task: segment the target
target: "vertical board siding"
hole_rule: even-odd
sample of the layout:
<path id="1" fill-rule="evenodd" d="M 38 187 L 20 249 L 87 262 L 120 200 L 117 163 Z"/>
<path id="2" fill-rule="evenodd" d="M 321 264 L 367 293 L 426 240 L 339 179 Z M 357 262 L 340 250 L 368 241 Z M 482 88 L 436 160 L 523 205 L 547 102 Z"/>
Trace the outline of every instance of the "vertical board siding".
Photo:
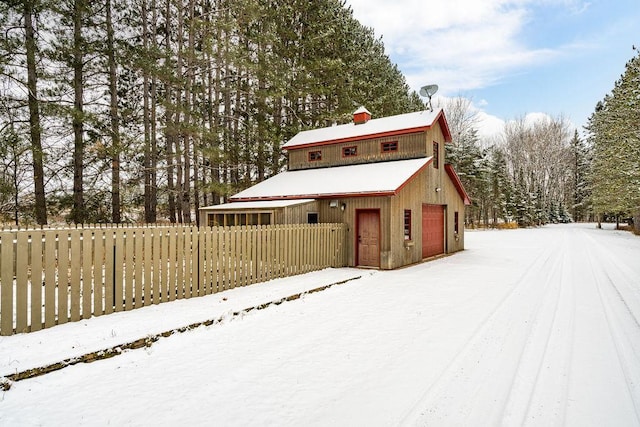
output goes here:
<path id="1" fill-rule="evenodd" d="M 104 227 L 61 229 L 0 231 L 0 336 L 34 331 L 64 323 L 179 299 L 206 295 L 237 287 L 330 267 L 345 267 L 347 228 L 345 224 L 319 224 L 271 225 L 222 227 Z"/>

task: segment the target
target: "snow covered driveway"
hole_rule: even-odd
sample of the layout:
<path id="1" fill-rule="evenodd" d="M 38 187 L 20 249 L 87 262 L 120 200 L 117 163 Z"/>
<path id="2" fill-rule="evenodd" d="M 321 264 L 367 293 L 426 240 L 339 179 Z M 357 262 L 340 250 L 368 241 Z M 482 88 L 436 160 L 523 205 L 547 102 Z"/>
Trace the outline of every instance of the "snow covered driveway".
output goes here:
<path id="1" fill-rule="evenodd" d="M 596 229 L 589 223 L 526 230 L 467 232 L 466 251 L 453 256 L 391 272 L 343 269 L 285 279 L 289 284 L 358 273 L 362 278 L 301 298 L 162 339 L 148 348 L 130 351 L 111 359 L 76 365 L 44 376 L 17 382 L 0 399 L 0 425 L 330 425 L 361 426 L 426 425 L 497 425 L 640 426 L 640 238 L 624 232 Z M 72 351 L 80 335 L 101 337 L 105 317 L 28 335 L 0 338 L 0 369 Z M 209 298 L 209 309 L 226 297 L 217 295 L 119 314 L 111 321 L 131 329 L 141 329 L 140 312 L 155 317 L 157 324 L 179 317 L 169 305 L 194 315 Z M 259 285 L 235 291 L 257 295 L 269 286 Z M 225 304 L 237 298 L 231 292 Z"/>

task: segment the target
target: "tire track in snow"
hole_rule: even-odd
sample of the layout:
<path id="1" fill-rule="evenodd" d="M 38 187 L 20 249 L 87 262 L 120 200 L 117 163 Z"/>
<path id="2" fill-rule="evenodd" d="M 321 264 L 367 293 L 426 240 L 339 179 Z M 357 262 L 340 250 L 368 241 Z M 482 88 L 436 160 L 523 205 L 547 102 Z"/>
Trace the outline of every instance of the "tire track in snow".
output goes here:
<path id="1" fill-rule="evenodd" d="M 461 424 L 470 419 L 483 419 L 489 424 L 499 423 L 507 407 L 509 394 L 492 395 L 487 390 L 490 385 L 496 386 L 491 388 L 501 391 L 510 389 L 521 362 L 526 345 L 544 302 L 548 297 L 551 280 L 562 268 L 562 260 L 556 256 L 557 245 L 551 243 L 529 266 L 516 282 L 514 286 L 473 332 L 469 339 L 435 381 L 409 409 L 401 421 L 404 425 L 438 424 L 443 422 Z M 513 318 L 520 318 L 523 322 L 516 324 L 509 324 Z M 541 278 L 544 288 L 541 292 L 538 286 Z"/>
<path id="2" fill-rule="evenodd" d="M 598 257 L 602 266 L 601 270 L 634 321 L 637 327 L 640 328 L 640 280 L 625 264 L 621 263 L 614 257 L 610 253 L 601 242 L 589 235 L 583 231 L 583 235 L 588 239 L 593 249 L 598 252 Z M 604 268 L 607 264 L 616 268 Z M 635 281 L 636 287 L 633 286 Z M 612 276 L 616 277 L 616 281 Z"/>
<path id="3" fill-rule="evenodd" d="M 640 361 L 638 345 L 640 335 L 638 331 L 640 325 L 636 316 L 629 304 L 636 301 L 629 301 L 625 298 L 633 299 L 633 294 L 625 293 L 623 294 L 609 272 L 612 266 L 618 271 L 622 271 L 620 263 L 616 262 L 608 253 L 601 243 L 585 234 L 592 244 L 592 249 L 598 253 L 599 263 L 595 258 L 593 253 L 588 250 L 589 264 L 595 280 L 595 285 L 607 325 L 626 387 L 632 408 L 634 412 L 636 423 L 640 426 Z M 633 282 L 631 277 L 627 276 L 622 280 L 617 282 L 633 290 Z M 611 263 L 602 263 L 602 258 L 607 259 Z M 619 310 L 621 304 L 625 309 Z"/>
<path id="4" fill-rule="evenodd" d="M 501 421 L 501 425 L 564 425 L 570 378 L 570 368 L 572 359 L 575 316 L 574 286 L 573 281 L 574 271 L 570 254 L 575 248 L 567 245 L 567 231 L 563 235 L 563 243 L 560 254 L 562 267 L 558 275 L 552 277 L 555 298 L 547 302 L 548 310 L 542 312 L 542 316 L 538 316 L 539 327 L 532 333 L 513 379 L 513 383 L 508 394 L 508 399 Z"/>

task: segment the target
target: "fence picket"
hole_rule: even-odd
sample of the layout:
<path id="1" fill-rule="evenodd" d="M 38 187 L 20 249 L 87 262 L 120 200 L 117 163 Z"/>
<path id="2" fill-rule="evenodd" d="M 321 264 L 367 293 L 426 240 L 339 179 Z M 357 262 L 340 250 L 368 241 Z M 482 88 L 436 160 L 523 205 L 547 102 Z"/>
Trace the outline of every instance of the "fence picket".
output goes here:
<path id="1" fill-rule="evenodd" d="M 230 240 L 231 244 L 230 246 L 230 250 L 228 253 L 230 263 L 229 274 L 230 279 L 229 288 L 235 288 L 237 275 L 237 267 L 236 246 L 237 234 L 236 227 L 230 227 L 230 233 L 231 237 Z"/>
<path id="2" fill-rule="evenodd" d="M 0 279 L 2 282 L 0 285 L 0 308 L 2 315 L 0 321 L 1 335 L 9 335 L 13 334 L 13 322 L 14 310 L 13 312 L 14 288 L 13 282 L 14 274 L 14 233 L 8 232 L 3 232 L 0 236 L 0 241 L 2 244 L 0 258 L 2 270 L 0 274 Z"/>
<path id="3" fill-rule="evenodd" d="M 28 242 L 29 234 L 25 233 L 18 233 L 16 241 L 16 269 L 15 273 L 16 279 L 16 333 L 28 332 L 28 321 L 27 317 L 28 311 L 28 255 Z"/>
<path id="4" fill-rule="evenodd" d="M 80 320 L 80 299 L 81 291 L 80 293 L 81 277 L 81 265 L 80 261 L 81 257 L 81 248 L 80 231 L 76 229 L 70 231 L 70 246 L 71 250 L 70 255 L 71 262 L 70 287 L 70 321 L 76 321 Z"/>
<path id="5" fill-rule="evenodd" d="M 105 296 L 104 309 L 105 314 L 109 314 L 114 312 L 115 304 L 115 255 L 116 251 L 115 246 L 115 230 L 111 229 L 105 230 L 104 239 L 104 249 L 105 253 L 104 268 L 104 292 Z"/>
<path id="6" fill-rule="evenodd" d="M 124 232 L 125 251 L 124 256 L 124 279 L 123 283 L 124 291 L 124 310 L 129 311 L 133 308 L 134 300 L 134 284 L 133 279 L 134 271 L 134 239 L 132 231 L 127 229 Z"/>
<path id="7" fill-rule="evenodd" d="M 93 264 L 92 260 L 93 252 L 92 248 L 93 244 L 92 231 L 85 229 L 82 233 L 82 318 L 87 319 L 91 317 L 92 313 L 92 287 L 93 289 L 92 276 Z"/>
<path id="8" fill-rule="evenodd" d="M 249 245 L 251 249 L 251 256 L 249 257 L 250 265 L 251 284 L 259 282 L 257 277 L 258 269 L 258 242 L 259 230 L 257 225 L 251 227 L 250 240 Z"/>
<path id="9" fill-rule="evenodd" d="M 124 271 L 124 258 L 125 254 L 124 239 L 124 229 L 119 227 L 120 228 L 115 229 L 114 236 L 114 247 L 115 251 L 114 256 L 114 299 L 113 297 L 114 305 L 114 309 L 116 312 L 123 311 L 124 307 L 123 301 L 124 295 L 124 279 L 123 275 Z"/>
<path id="10" fill-rule="evenodd" d="M 58 307 L 58 324 L 63 324 L 69 321 L 69 306 L 68 302 L 69 296 L 69 233 L 66 231 L 61 231 L 58 236 L 58 255 L 57 259 L 58 263 L 58 290 L 57 301 Z"/>
<path id="11" fill-rule="evenodd" d="M 242 275 L 241 286 L 244 286 L 249 283 L 250 279 L 249 268 L 249 262 L 247 254 L 250 253 L 250 248 L 248 245 L 248 236 L 249 230 L 246 225 L 241 227 L 241 238 L 242 242 L 240 254 L 239 255 L 241 258 Z"/>
<path id="12" fill-rule="evenodd" d="M 213 246 L 216 242 L 216 235 L 215 237 L 216 228 L 206 227 L 203 233 L 199 233 L 200 276 L 201 291 L 204 290 L 201 294 L 207 295 L 215 291 L 212 288 L 212 282 L 214 261 L 213 257 L 214 253 L 212 250 Z"/>
<path id="13" fill-rule="evenodd" d="M 179 247 L 179 251 L 182 255 L 183 261 L 179 262 L 178 277 L 178 290 L 179 288 L 178 298 L 190 298 L 192 294 L 194 285 L 191 282 L 191 269 L 193 256 L 192 247 L 190 238 L 191 234 L 191 228 L 186 228 L 182 234 L 181 232 L 182 239 L 182 243 Z M 197 296 L 197 290 L 194 295 Z"/>
<path id="14" fill-rule="evenodd" d="M 142 230 L 143 241 L 143 252 L 141 261 L 144 266 L 143 279 L 144 306 L 148 306 L 151 304 L 152 288 L 152 275 L 153 271 L 152 252 L 152 239 L 153 233 L 149 230 Z"/>
<path id="15" fill-rule="evenodd" d="M 168 300 L 172 301 L 176 299 L 177 289 L 177 285 L 176 280 L 178 265 L 178 259 L 177 257 L 180 251 L 178 250 L 177 245 L 179 241 L 177 234 L 178 229 L 170 229 L 169 232 L 169 256 L 168 267 L 169 271 L 168 284 Z"/>
<path id="16" fill-rule="evenodd" d="M 168 293 L 168 289 L 169 271 L 168 264 L 171 262 L 169 258 L 169 250 L 168 246 L 170 237 L 169 236 L 169 230 L 162 230 L 160 234 L 160 245 L 161 249 L 160 256 L 161 271 L 160 292 L 160 302 L 167 302 L 169 297 Z"/>
<path id="17" fill-rule="evenodd" d="M 94 229 L 94 235 L 93 246 L 94 250 L 93 255 L 93 316 L 99 316 L 105 313 L 104 305 L 105 267 L 105 232 L 101 229 Z"/>
<path id="18" fill-rule="evenodd" d="M 56 261 L 57 231 L 45 231 L 45 238 L 44 271 L 45 272 L 44 291 L 44 323 L 45 328 L 55 325 L 56 319 L 56 303 L 55 299 L 56 285 Z"/>
<path id="19" fill-rule="evenodd" d="M 132 237 L 134 240 L 134 254 L 133 258 L 134 266 L 134 307 L 137 308 L 142 307 L 144 301 L 143 290 L 143 269 L 144 263 L 143 259 L 144 255 L 143 245 L 144 237 L 144 229 L 136 229 L 131 231 Z"/>
<path id="20" fill-rule="evenodd" d="M 160 302 L 161 285 L 162 279 L 160 269 L 160 237 L 161 229 L 157 229 L 153 231 L 152 259 L 153 271 L 153 304 L 159 304 Z"/>

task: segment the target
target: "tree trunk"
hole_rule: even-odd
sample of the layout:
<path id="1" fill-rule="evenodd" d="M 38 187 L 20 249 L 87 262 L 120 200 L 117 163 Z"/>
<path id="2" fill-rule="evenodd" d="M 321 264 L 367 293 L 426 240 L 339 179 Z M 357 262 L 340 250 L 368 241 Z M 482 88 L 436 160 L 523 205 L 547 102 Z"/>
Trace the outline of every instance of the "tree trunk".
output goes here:
<path id="1" fill-rule="evenodd" d="M 151 28 L 151 39 L 153 55 L 152 55 L 154 67 L 151 78 L 150 133 L 150 164 L 149 213 L 148 222 L 153 223 L 157 222 L 157 165 L 158 159 L 157 136 L 157 74 L 155 70 L 157 46 L 157 37 L 156 39 L 157 29 L 156 25 L 158 18 L 156 0 L 151 0 L 152 15 Z"/>
<path id="2" fill-rule="evenodd" d="M 152 212 L 151 177 L 151 152 L 150 129 L 149 104 L 149 65 L 146 63 L 142 65 L 143 71 L 143 117 L 144 139 L 144 156 L 143 163 L 144 169 L 143 173 L 144 179 L 144 216 L 146 224 L 154 222 Z M 142 0 L 141 7 L 143 51 L 146 56 L 149 56 L 149 45 L 148 41 L 149 37 L 147 21 L 148 17 L 147 0 Z"/>
<path id="3" fill-rule="evenodd" d="M 107 49 L 109 69 L 110 110 L 111 134 L 111 157 L 111 168 L 112 172 L 111 181 L 112 203 L 112 223 L 121 223 L 120 173 L 120 157 L 121 145 L 119 129 L 118 99 L 117 88 L 117 76 L 114 41 L 114 33 L 112 19 L 112 13 L 111 0 L 106 0 Z"/>
<path id="4" fill-rule="evenodd" d="M 43 225 L 47 224 L 47 214 L 44 183 L 43 158 L 43 153 L 41 141 L 41 132 L 39 106 L 39 102 L 37 96 L 37 78 L 35 54 L 36 52 L 36 45 L 32 18 L 35 13 L 34 6 L 35 1 L 31 0 L 25 0 L 23 13 L 24 17 L 25 37 L 27 64 L 27 75 L 28 97 L 31 149 L 33 160 L 34 192 L 35 192 L 35 213 L 36 221 L 39 225 Z"/>
<path id="5" fill-rule="evenodd" d="M 167 0 L 165 8 L 165 23 L 166 39 L 165 52 L 164 77 L 166 89 L 165 108 L 165 137 L 166 145 L 167 179 L 168 203 L 169 219 L 171 223 L 177 223 L 174 174 L 174 142 L 176 138 L 176 128 L 177 120 L 174 120 L 174 114 L 178 114 L 177 109 L 172 105 L 173 89 L 173 85 L 171 77 L 172 66 L 171 61 L 172 56 L 170 30 L 171 20 L 171 1 Z"/>
<path id="6" fill-rule="evenodd" d="M 74 106 L 72 123 L 74 138 L 74 151 L 73 156 L 74 168 L 73 191 L 73 209 L 71 217 L 72 221 L 77 224 L 85 222 L 86 216 L 84 202 L 83 184 L 84 164 L 83 160 L 84 152 L 83 129 L 84 120 L 83 113 L 83 55 L 82 22 L 85 6 L 83 0 L 74 0 L 73 23 L 73 66 Z"/>

